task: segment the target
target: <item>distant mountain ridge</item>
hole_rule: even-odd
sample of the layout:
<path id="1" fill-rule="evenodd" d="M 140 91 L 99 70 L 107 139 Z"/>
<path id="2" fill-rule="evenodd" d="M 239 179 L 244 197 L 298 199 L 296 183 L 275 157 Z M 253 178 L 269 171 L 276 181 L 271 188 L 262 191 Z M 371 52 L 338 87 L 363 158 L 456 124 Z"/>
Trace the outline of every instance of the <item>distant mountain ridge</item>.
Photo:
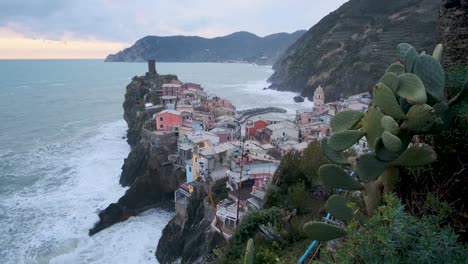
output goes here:
<path id="1" fill-rule="evenodd" d="M 367 91 L 377 82 L 389 64 L 397 61 L 396 50 L 397 44 L 403 42 L 410 43 L 420 51 L 432 52 L 436 42 L 437 22 L 440 0 L 351 0 L 343 4 L 340 8 L 326 16 L 306 33 L 280 57 L 273 67 L 275 72 L 269 79 L 272 89 L 294 91 L 310 98 L 318 85 L 323 86 L 327 102 L 340 97 Z"/>
<path id="2" fill-rule="evenodd" d="M 305 30 L 299 30 L 292 33 L 278 33 L 269 35 L 264 37 L 260 37 L 252 33 L 243 31 L 220 37 L 210 39 L 196 36 L 170 36 L 166 37 L 152 36 L 147 36 L 138 40 L 134 45 L 115 54 L 108 55 L 105 60 L 107 62 L 141 62 L 151 58 L 161 62 L 245 62 L 261 64 L 273 64 L 283 53 L 283 52 L 306 32 Z"/>

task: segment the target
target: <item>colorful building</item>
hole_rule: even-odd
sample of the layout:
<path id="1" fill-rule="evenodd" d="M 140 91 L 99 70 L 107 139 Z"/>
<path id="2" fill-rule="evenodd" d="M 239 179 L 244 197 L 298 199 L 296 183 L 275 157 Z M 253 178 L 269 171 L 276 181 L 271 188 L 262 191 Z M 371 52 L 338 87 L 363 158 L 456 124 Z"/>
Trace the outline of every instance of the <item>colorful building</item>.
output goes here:
<path id="1" fill-rule="evenodd" d="M 250 139 L 254 139 L 256 136 L 258 130 L 266 128 L 269 124 L 266 121 L 262 120 L 259 120 L 251 122 L 247 121 L 246 130 L 246 136 Z"/>
<path id="2" fill-rule="evenodd" d="M 182 124 L 182 117 L 180 112 L 178 111 L 166 109 L 157 114 L 156 115 L 156 130 L 161 131 L 171 131 L 179 128 Z"/>

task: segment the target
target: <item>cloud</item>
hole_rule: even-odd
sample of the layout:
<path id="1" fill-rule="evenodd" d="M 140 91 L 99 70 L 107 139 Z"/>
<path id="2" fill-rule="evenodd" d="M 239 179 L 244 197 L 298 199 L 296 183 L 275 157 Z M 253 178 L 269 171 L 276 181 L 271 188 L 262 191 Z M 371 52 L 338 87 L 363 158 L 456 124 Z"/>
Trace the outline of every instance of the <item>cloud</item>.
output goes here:
<path id="1" fill-rule="evenodd" d="M 208 0 L 141 0 L 137 1 L 117 0 L 17 0 L 13 1 L 0 1 L 0 26 L 22 34 L 28 38 L 59 40 L 85 39 L 132 43 L 145 35 L 196 35 L 211 37 L 228 34 L 236 31 L 245 30 L 261 35 L 265 35 L 278 32 L 290 32 L 300 29 L 307 29 L 317 22 L 324 16 L 343 4 L 346 0 L 293 0 L 289 1 L 279 0 L 244 0 L 230 1 Z"/>

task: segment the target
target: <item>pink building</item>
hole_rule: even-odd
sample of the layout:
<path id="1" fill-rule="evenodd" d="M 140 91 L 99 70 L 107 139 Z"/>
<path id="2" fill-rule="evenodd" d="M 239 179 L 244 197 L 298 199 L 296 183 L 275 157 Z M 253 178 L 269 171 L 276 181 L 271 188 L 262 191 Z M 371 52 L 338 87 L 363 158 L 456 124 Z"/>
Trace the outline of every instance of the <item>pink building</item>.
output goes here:
<path id="1" fill-rule="evenodd" d="M 170 131 L 177 127 L 177 128 L 181 126 L 182 124 L 182 116 L 180 112 L 179 111 L 171 110 L 164 110 L 157 114 L 156 115 L 156 130 L 161 131 Z"/>

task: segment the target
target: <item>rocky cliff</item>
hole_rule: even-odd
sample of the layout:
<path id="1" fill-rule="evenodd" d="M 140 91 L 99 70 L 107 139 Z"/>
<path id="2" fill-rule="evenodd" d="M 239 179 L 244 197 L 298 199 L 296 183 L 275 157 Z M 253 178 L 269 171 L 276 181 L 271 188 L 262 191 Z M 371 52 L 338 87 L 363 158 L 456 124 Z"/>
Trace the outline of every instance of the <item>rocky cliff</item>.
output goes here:
<path id="1" fill-rule="evenodd" d="M 339 97 L 366 91 L 378 80 L 387 66 L 396 60 L 395 47 L 399 42 L 409 42 L 419 50 L 432 51 L 436 41 L 437 22 L 440 0 L 350 0 L 335 11 L 326 16 L 306 33 L 294 44 L 284 54 L 274 65 L 275 72 L 269 79 L 272 89 L 297 91 L 310 98 L 315 89 L 319 84 L 324 88 L 327 101 L 338 99 Z"/>
<path id="2" fill-rule="evenodd" d="M 185 215 L 178 214 L 170 221 L 163 231 L 156 250 L 156 257 L 160 263 L 197 263 L 201 264 L 208 263 L 213 256 L 212 250 L 216 248 L 224 245 L 224 241 L 221 235 L 211 229 L 211 223 L 214 218 L 213 212 L 211 208 L 207 203 L 205 199 L 207 195 L 204 185 L 200 183 L 195 186 L 195 191 L 191 197 L 187 206 Z"/>
<path id="3" fill-rule="evenodd" d="M 168 206 L 164 203 L 172 201 L 174 192 L 185 179 L 185 174 L 179 169 L 175 168 L 168 159 L 168 155 L 174 153 L 176 149 L 176 141 L 169 138 L 161 140 L 154 140 L 149 131 L 151 127 L 148 120 L 150 115 L 143 106 L 146 100 L 158 103 L 159 98 L 156 93 L 163 83 L 167 82 L 178 77 L 171 75 L 146 74 L 146 76 L 134 77 L 131 83 L 127 86 L 124 105 L 124 119 L 128 122 L 127 140 L 131 147 L 131 151 L 124 162 L 120 182 L 124 186 L 130 186 L 125 194 L 115 203 L 110 204 L 106 209 L 99 213 L 100 221 L 88 232 L 92 235 L 113 224 L 127 219 L 147 209 L 157 206 Z"/>
<path id="4" fill-rule="evenodd" d="M 209 39 L 195 36 L 171 36 L 167 37 L 153 36 L 147 36 L 139 40 L 134 45 L 115 54 L 108 55 L 105 61 L 110 62 L 140 62 L 152 58 L 162 62 L 246 62 L 260 64 L 273 64 L 279 56 L 305 32 L 303 29 L 290 34 L 286 33 L 279 33 L 261 37 L 248 32 L 237 32 L 226 36 Z"/>
<path id="5" fill-rule="evenodd" d="M 454 66 L 461 65 L 468 65 L 468 0 L 443 0 L 440 9 L 439 26 L 438 30 L 439 34 L 438 39 L 444 46 L 444 58 L 443 63 L 445 69 L 449 69 Z"/>

